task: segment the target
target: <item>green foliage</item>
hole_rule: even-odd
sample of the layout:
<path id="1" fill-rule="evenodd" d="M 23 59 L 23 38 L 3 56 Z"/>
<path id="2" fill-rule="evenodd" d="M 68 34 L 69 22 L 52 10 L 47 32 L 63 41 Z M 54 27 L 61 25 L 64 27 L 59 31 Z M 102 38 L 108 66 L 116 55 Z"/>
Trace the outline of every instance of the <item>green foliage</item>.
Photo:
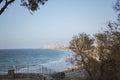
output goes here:
<path id="1" fill-rule="evenodd" d="M 111 21 L 108 25 L 107 29 L 105 30 L 101 33 L 97 33 L 95 36 L 97 42 L 98 52 L 100 56 L 100 80 L 118 80 L 118 76 L 116 75 L 120 74 L 120 73 L 118 73 L 119 68 L 117 66 L 119 65 L 120 59 L 116 57 L 120 56 L 120 25 L 119 27 L 118 23 L 111 23 Z"/>
<path id="2" fill-rule="evenodd" d="M 79 57 L 79 59 L 76 59 L 78 65 L 82 65 L 83 67 L 86 71 L 86 76 L 88 79 L 89 80 L 120 80 L 120 49 L 120 27 L 119 22 L 117 23 L 108 22 L 110 23 L 108 24 L 106 29 L 102 32 L 101 33 L 97 33 L 93 36 L 95 36 L 95 39 L 88 37 L 90 36 L 84 33 L 78 35 L 73 37 L 73 38 L 70 43 L 70 49 L 76 53 L 77 57 Z M 97 58 L 94 58 L 94 54 L 97 54 L 99 59 L 98 61 Z M 94 44 L 94 39 L 96 43 L 96 45 L 92 45 Z"/>
<path id="3" fill-rule="evenodd" d="M 93 39 L 89 37 L 90 36 L 84 33 L 81 33 L 83 34 L 79 34 L 77 37 L 77 35 L 73 37 L 73 38 L 70 43 L 70 47 L 69 48 L 73 50 L 73 51 L 79 55 L 80 53 L 84 53 L 84 51 L 89 50 L 91 50 L 92 46 L 94 40 Z"/>
<path id="4" fill-rule="evenodd" d="M 31 11 L 35 11 L 39 9 L 40 7 L 38 6 L 43 5 L 44 5 L 47 0 L 21 0 L 21 6 L 23 6 L 27 8 Z"/>
<path id="5" fill-rule="evenodd" d="M 70 43 L 70 47 L 69 48 L 76 53 L 76 57 L 77 65 L 81 65 L 86 71 L 86 76 L 87 76 L 89 80 L 97 79 L 99 74 L 96 74 L 97 71 L 99 67 L 98 65 L 99 65 L 98 61 L 93 58 L 94 47 L 93 46 L 94 39 L 92 38 L 88 35 L 84 33 L 81 33 L 81 34 L 74 36 Z"/>
<path id="6" fill-rule="evenodd" d="M 73 39 L 70 43 L 70 49 L 74 51 L 75 52 L 77 56 L 81 58 L 81 60 L 78 60 L 78 63 L 82 63 L 77 65 L 83 65 L 83 67 L 86 71 L 88 75 L 85 76 L 88 77 L 89 80 L 118 80 L 120 79 L 119 75 L 120 77 L 120 57 L 119 59 L 120 55 L 120 27 L 119 23 L 112 23 L 110 22 L 105 30 L 101 33 L 99 33 L 95 34 L 95 41 L 97 42 L 95 47 L 97 48 L 93 48 L 93 43 L 94 39 L 90 38 L 87 34 L 83 33 L 78 35 L 78 36 L 73 37 Z M 96 60 L 98 59 L 93 58 L 95 50 L 96 52 L 99 56 L 99 61 Z"/>
<path id="7" fill-rule="evenodd" d="M 46 1 L 49 1 L 47 0 L 21 0 L 21 6 L 24 6 L 25 7 L 31 12 L 37 11 L 40 7 L 40 5 L 44 5 Z M 0 10 L 0 16 L 2 14 L 9 5 L 15 1 L 16 0 L 7 0 L 3 1 L 5 0 L 0 0 L 0 5 L 2 2 L 5 3 Z"/>
<path id="8" fill-rule="evenodd" d="M 118 22 L 109 22 L 107 26 L 101 33 L 97 33 L 94 35 L 94 39 L 89 37 L 90 36 L 84 33 L 78 35 L 73 37 L 73 38 L 70 43 L 70 49 L 76 53 L 77 57 L 80 57 L 81 60 L 76 60 L 78 64 L 78 65 L 82 65 L 84 69 L 85 69 L 87 74 L 86 75 L 87 80 L 120 80 L 120 13 L 118 13 Z M 115 10 L 119 12 L 120 10 L 120 0 L 117 0 L 117 2 L 114 8 Z M 94 54 L 96 54 L 98 55 L 97 58 L 94 58 Z M 92 45 L 95 43 L 97 45 Z M 100 59 L 97 59 L 98 58 Z"/>

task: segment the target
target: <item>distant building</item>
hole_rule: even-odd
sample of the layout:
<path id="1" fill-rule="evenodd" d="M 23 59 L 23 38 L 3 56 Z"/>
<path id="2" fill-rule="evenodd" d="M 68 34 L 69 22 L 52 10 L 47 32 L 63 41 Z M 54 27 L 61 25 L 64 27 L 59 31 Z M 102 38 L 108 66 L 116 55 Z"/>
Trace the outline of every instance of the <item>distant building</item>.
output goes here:
<path id="1" fill-rule="evenodd" d="M 57 42 L 49 45 L 46 45 L 41 48 L 45 49 L 54 49 L 59 50 L 68 49 L 67 45 L 63 45 Z"/>

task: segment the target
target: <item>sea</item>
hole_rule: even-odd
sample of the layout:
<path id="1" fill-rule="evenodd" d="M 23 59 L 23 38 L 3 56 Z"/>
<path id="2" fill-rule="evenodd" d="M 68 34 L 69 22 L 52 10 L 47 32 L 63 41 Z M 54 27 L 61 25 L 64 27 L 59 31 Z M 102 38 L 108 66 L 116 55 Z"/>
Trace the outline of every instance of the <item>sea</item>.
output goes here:
<path id="1" fill-rule="evenodd" d="M 67 50 L 59 50 L 43 49 L 0 49 L 0 74 L 7 73 L 8 70 L 13 69 L 18 73 L 39 73 L 41 66 L 48 69 L 58 72 L 66 70 L 73 67 L 73 64 L 69 63 L 71 62 L 66 62 L 66 58 L 69 57 L 73 58 L 73 53 L 71 51 Z"/>

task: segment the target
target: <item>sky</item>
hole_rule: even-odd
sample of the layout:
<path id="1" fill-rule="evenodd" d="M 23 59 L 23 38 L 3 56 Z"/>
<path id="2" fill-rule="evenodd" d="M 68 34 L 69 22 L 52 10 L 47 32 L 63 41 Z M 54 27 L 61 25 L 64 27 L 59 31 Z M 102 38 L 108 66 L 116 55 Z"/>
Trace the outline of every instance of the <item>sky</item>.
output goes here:
<path id="1" fill-rule="evenodd" d="M 71 41 L 73 36 L 78 34 L 79 33 L 85 32 L 86 33 L 92 35 L 100 31 L 101 29 L 101 27 L 106 27 L 106 26 L 109 21 L 113 21 L 115 20 L 117 15 L 113 8 L 114 5 L 116 0 L 47 0 L 49 1 L 45 3 L 45 5 L 40 7 L 40 10 L 37 11 L 32 14 L 34 15 L 31 15 L 29 11 L 25 8 L 21 6 L 20 5 L 20 0 L 16 0 L 14 3 L 9 6 L 8 7 L 2 15 L 0 15 L 0 49 L 4 49 L 25 48 L 40 48 L 44 46 L 56 43 L 56 42 L 62 44 L 62 45 L 67 44 Z"/>

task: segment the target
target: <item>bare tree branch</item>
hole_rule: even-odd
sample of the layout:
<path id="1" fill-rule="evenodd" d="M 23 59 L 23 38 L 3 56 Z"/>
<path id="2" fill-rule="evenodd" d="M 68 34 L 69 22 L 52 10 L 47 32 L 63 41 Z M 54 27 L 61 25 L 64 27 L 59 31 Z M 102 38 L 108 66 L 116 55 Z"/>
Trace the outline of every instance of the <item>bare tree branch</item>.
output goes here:
<path id="1" fill-rule="evenodd" d="M 10 1 L 6 0 L 5 2 L 5 6 L 4 4 L 3 6 L 0 10 L 0 15 L 4 12 L 8 5 L 14 2 L 16 0 L 8 0 Z M 4 0 L 0 0 L 0 4 L 2 1 Z"/>
<path id="2" fill-rule="evenodd" d="M 2 1 L 4 0 L 0 0 L 0 4 Z"/>

